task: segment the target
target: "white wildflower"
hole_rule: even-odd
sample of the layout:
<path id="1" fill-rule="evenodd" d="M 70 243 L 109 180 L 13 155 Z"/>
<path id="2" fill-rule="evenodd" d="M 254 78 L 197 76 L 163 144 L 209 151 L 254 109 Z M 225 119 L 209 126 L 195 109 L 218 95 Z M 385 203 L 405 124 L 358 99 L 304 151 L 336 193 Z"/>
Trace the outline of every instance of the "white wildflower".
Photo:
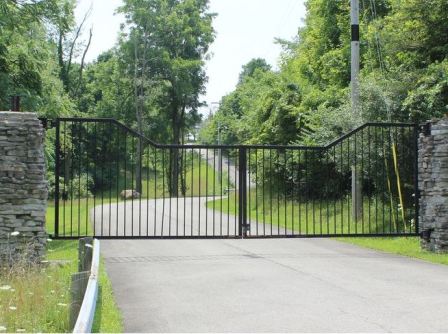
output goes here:
<path id="1" fill-rule="evenodd" d="M 13 306 L 9 306 L 9 309 L 14 311 L 17 310 L 17 307 Z"/>
<path id="2" fill-rule="evenodd" d="M 21 233 L 19 231 L 15 231 L 10 234 L 12 236 L 17 236 Z"/>
<path id="3" fill-rule="evenodd" d="M 4 285 L 0 287 L 0 290 L 10 290 L 11 288 L 12 287 L 8 285 Z"/>
<path id="4" fill-rule="evenodd" d="M 55 290 L 51 290 L 50 293 L 53 294 L 55 293 Z"/>

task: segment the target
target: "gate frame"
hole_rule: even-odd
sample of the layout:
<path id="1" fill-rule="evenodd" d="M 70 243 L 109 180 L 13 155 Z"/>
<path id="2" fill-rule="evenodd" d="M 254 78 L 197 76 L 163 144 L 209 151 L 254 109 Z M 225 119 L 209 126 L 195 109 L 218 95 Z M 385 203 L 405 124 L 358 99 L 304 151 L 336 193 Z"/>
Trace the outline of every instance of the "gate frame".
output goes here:
<path id="1" fill-rule="evenodd" d="M 156 148 L 179 149 L 238 149 L 238 235 L 224 236 L 211 236 L 207 235 L 187 236 L 94 236 L 100 239 L 123 240 L 130 239 L 245 239 L 298 238 L 323 238 L 346 237 L 388 237 L 421 236 L 419 225 L 419 208 L 418 159 L 418 140 L 419 134 L 425 127 L 416 123 L 396 122 L 367 122 L 325 145 L 315 146 L 293 145 L 228 145 L 214 144 L 210 145 L 202 144 L 161 144 L 155 142 L 113 118 L 60 117 L 51 119 L 39 117 L 45 129 L 54 128 L 56 132 L 55 143 L 55 191 L 54 200 L 55 210 L 54 233 L 51 237 L 57 239 L 74 240 L 84 236 L 59 236 L 60 190 L 60 169 L 61 165 L 60 130 L 60 122 L 110 122 L 139 138 Z M 395 127 L 400 128 L 413 128 L 413 149 L 415 153 L 414 166 L 414 215 L 415 227 L 412 233 L 393 233 L 327 234 L 261 235 L 249 235 L 250 226 L 247 215 L 247 149 L 280 149 L 325 150 L 341 142 L 369 126 Z"/>

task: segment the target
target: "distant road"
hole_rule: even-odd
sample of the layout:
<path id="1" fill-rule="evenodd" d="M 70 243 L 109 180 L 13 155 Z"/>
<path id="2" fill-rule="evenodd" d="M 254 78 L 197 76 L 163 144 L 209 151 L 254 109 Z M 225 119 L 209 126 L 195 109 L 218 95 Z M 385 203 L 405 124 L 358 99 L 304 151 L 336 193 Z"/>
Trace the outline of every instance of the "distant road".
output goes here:
<path id="1" fill-rule="evenodd" d="M 222 165 L 223 173 L 228 173 L 230 180 L 235 186 L 237 189 L 239 182 L 238 184 L 239 176 L 238 169 L 233 161 L 223 154 L 222 157 Z M 202 158 L 207 161 L 209 165 L 217 171 L 219 171 L 219 155 L 217 150 L 209 149 L 208 150 L 204 149 L 195 149 L 195 152 L 201 155 Z M 255 183 L 249 178 L 249 172 L 247 175 L 247 186 L 250 188 L 255 187 Z M 217 154 L 215 156 L 214 152 L 215 150 Z"/>

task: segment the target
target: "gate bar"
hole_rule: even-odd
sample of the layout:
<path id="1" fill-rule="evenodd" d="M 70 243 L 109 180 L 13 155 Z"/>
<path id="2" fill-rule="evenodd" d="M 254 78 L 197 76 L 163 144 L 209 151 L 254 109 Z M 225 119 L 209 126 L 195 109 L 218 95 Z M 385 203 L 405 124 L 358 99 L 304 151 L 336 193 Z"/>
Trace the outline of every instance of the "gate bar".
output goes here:
<path id="1" fill-rule="evenodd" d="M 239 162 L 238 166 L 239 174 L 239 187 L 238 191 L 239 195 L 239 237 L 243 238 L 247 237 L 247 149 L 243 146 L 239 146 Z"/>

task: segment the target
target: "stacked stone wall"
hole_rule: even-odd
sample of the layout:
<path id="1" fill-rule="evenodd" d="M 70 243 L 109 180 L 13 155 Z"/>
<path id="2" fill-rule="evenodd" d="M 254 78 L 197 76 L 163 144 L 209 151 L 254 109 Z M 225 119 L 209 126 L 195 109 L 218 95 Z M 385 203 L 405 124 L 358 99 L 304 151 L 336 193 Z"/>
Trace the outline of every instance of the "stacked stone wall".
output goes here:
<path id="1" fill-rule="evenodd" d="M 419 179 L 420 201 L 419 222 L 422 235 L 421 243 L 423 248 L 435 252 L 448 252 L 448 116 L 444 120 L 429 122 L 426 128 L 426 133 L 421 134 L 419 140 Z"/>
<path id="2" fill-rule="evenodd" d="M 0 259 L 2 263 L 24 258 L 38 260 L 44 255 L 47 236 L 45 229 L 45 216 L 48 191 L 44 154 L 44 130 L 35 113 L 15 112 L 0 112 Z"/>

